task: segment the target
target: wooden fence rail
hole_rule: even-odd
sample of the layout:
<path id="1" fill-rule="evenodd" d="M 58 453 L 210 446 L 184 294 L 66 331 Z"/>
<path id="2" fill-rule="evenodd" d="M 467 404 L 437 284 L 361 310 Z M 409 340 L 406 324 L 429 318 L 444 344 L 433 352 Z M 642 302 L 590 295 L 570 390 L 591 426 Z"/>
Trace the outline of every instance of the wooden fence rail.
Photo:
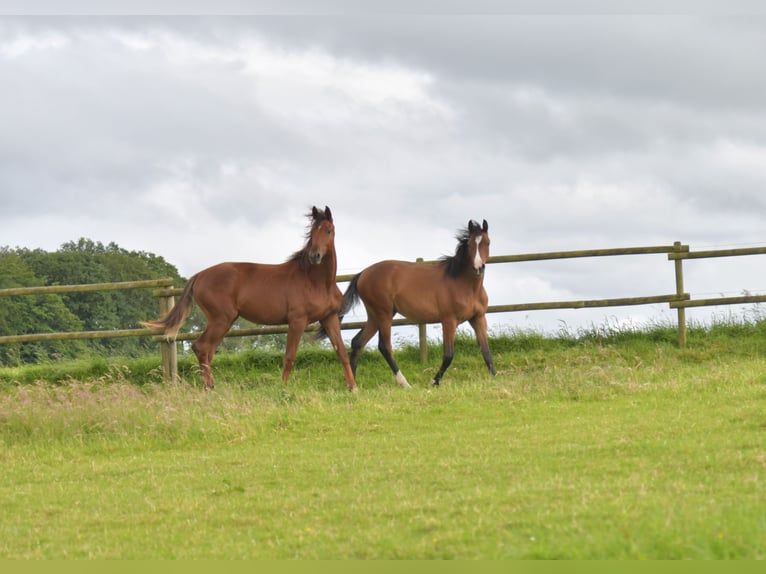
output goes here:
<path id="1" fill-rule="evenodd" d="M 61 285 L 11 288 L 0 290 L 0 298 L 6 296 L 14 296 L 90 292 L 150 288 L 162 288 L 167 289 L 173 285 L 173 278 L 78 285 Z M 156 332 L 142 327 L 137 329 L 125 329 L 31 334 L 0 336 L 0 344 L 49 341 L 56 340 L 97 339 L 145 336 L 151 336 Z M 161 341 L 160 346 L 164 378 L 168 380 L 175 380 L 177 376 L 177 347 L 174 343 L 167 341 Z M 174 296 L 154 294 L 159 297 L 160 312 L 164 314 L 174 306 Z"/>
<path id="2" fill-rule="evenodd" d="M 10 288 L 0 290 L 0 296 L 36 295 L 47 294 L 84 292 L 121 290 L 141 288 L 152 288 L 172 286 L 173 282 L 172 278 L 132 281 L 122 282 L 102 283 L 75 285 L 60 285 Z"/>
<path id="3" fill-rule="evenodd" d="M 590 308 L 641 305 L 667 303 L 671 309 L 676 309 L 678 317 L 678 343 L 681 348 L 686 345 L 686 308 L 694 307 L 756 303 L 766 302 L 766 295 L 750 295 L 692 300 L 684 285 L 683 260 L 766 254 L 766 247 L 717 250 L 690 251 L 689 246 L 676 242 L 672 245 L 552 252 L 491 256 L 487 263 L 494 264 L 577 258 L 659 254 L 666 254 L 669 261 L 674 263 L 676 293 L 637 297 L 490 305 L 488 313 L 497 313 L 540 310 Z M 30 334 L 0 336 L 0 344 L 72 339 L 87 339 L 142 336 L 151 336 L 161 347 L 163 371 L 166 380 L 175 380 L 177 376 L 177 342 L 197 339 L 201 333 L 180 333 L 174 341 L 169 341 L 154 329 L 120 329 L 120 330 Z M 62 285 L 39 287 L 23 287 L 0 290 L 0 297 L 11 296 L 148 288 L 154 289 L 153 294 L 160 299 L 160 315 L 167 313 L 175 305 L 175 297 L 183 290 L 172 286 L 172 278 L 154 280 L 82 285 Z M 285 325 L 230 330 L 225 336 L 230 337 L 287 333 Z M 425 327 L 404 318 L 396 318 L 393 326 L 417 325 L 419 329 L 419 341 L 422 361 L 427 358 Z M 362 328 L 364 322 L 348 322 L 341 325 L 344 330 Z M 350 281 L 355 274 L 337 275 L 338 283 Z M 310 325 L 306 331 L 317 331 L 318 325 Z M 418 261 L 424 264 L 434 264 L 438 261 Z"/>

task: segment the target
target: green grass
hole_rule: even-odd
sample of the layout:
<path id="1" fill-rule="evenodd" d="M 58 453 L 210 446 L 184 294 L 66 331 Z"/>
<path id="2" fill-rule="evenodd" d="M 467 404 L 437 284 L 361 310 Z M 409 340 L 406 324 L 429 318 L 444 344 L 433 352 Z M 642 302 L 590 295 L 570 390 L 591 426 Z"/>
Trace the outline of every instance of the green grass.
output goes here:
<path id="1" fill-rule="evenodd" d="M 414 347 L 396 353 L 413 390 L 399 389 L 378 352 L 365 352 L 359 367 L 360 393 L 349 394 L 333 352 L 304 346 L 288 387 L 280 382 L 281 355 L 275 351 L 218 356 L 212 365 L 219 384 L 214 392 L 202 393 L 192 360 L 181 360 L 185 383 L 161 385 L 156 360 L 39 366 L 30 371 L 0 371 L 0 558 L 459 558 L 766 559 L 766 339 L 763 324 L 690 329 L 688 348 L 676 349 L 673 329 L 656 328 L 645 332 L 598 332 L 549 338 L 532 333 L 510 333 L 491 340 L 499 375 L 488 377 L 475 341 L 461 337 L 454 362 L 437 390 L 428 384 L 439 363 L 440 347 L 434 344 L 428 365 L 421 365 Z"/>

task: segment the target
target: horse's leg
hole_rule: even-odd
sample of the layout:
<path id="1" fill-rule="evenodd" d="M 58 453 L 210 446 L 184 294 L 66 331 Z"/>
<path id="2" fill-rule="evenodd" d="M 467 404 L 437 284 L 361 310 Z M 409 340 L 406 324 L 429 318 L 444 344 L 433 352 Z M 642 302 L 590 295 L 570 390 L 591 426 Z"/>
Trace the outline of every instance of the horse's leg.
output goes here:
<path id="1" fill-rule="evenodd" d="M 433 385 L 438 386 L 442 377 L 452 361 L 454 354 L 454 343 L 457 326 L 457 321 L 453 319 L 446 319 L 442 321 L 443 339 L 443 360 L 440 368 L 433 380 Z"/>
<path id="2" fill-rule="evenodd" d="M 283 359 L 283 366 L 282 381 L 286 384 L 294 365 L 300 339 L 304 332 L 308 322 L 306 317 L 302 317 L 298 319 L 289 320 L 285 355 Z"/>
<path id="3" fill-rule="evenodd" d="M 496 372 L 488 343 L 487 328 L 486 316 L 482 314 L 477 316 L 470 320 L 470 324 L 474 330 L 476 338 L 481 350 L 485 362 L 491 375 L 496 375 Z"/>
<path id="4" fill-rule="evenodd" d="M 387 318 L 379 323 L 379 341 L 378 346 L 379 350 L 387 362 L 395 376 L 398 383 L 405 388 L 410 388 L 409 383 L 401 371 L 393 357 L 391 338 L 391 318 Z"/>
<path id="5" fill-rule="evenodd" d="M 346 382 L 350 391 L 356 392 L 356 388 L 355 379 L 341 334 L 339 317 L 335 314 L 332 314 L 320 322 L 322 327 L 327 334 L 337 354 L 339 360 L 343 367 Z"/>
<path id="6" fill-rule="evenodd" d="M 213 389 L 215 384 L 211 369 L 211 362 L 217 348 L 220 344 L 229 328 L 233 322 L 226 319 L 219 319 L 217 320 L 209 320 L 201 336 L 192 344 L 192 348 L 195 354 L 198 358 L 204 389 Z"/>
<path id="7" fill-rule="evenodd" d="M 372 337 L 374 336 L 378 329 L 377 325 L 372 321 L 369 317 L 363 328 L 353 338 L 351 344 L 350 364 L 353 375 L 356 376 L 357 367 L 359 355 Z"/>

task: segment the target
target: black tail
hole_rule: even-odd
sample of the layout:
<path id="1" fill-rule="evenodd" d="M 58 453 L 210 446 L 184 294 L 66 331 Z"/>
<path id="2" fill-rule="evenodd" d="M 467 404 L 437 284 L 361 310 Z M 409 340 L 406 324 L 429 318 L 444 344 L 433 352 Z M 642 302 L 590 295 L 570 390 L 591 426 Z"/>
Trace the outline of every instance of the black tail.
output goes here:
<path id="1" fill-rule="evenodd" d="M 359 295 L 357 287 L 358 280 L 361 274 L 361 272 L 352 278 L 346 291 L 343 296 L 343 301 L 339 315 L 342 319 L 359 301 Z"/>
<path id="2" fill-rule="evenodd" d="M 357 288 L 357 283 L 361 273 L 352 278 L 343 296 L 341 308 L 338 313 L 341 322 L 346 314 L 359 302 L 359 296 Z M 324 339 L 328 336 L 323 327 L 320 326 L 320 328 L 316 333 L 313 338 L 316 342 Z"/>

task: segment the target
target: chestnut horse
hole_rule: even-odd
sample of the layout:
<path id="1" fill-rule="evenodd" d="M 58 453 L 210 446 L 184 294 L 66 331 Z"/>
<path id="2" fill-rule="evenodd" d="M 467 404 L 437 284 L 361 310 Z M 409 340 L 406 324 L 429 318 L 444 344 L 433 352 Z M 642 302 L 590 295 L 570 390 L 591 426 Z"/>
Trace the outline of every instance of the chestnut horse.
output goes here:
<path id="1" fill-rule="evenodd" d="M 483 278 L 490 242 L 486 219 L 481 226 L 471 219 L 466 229 L 459 232 L 455 256 L 444 257 L 435 265 L 391 260 L 378 262 L 365 269 L 352 279 L 345 293 L 341 315 L 345 314 L 361 299 L 367 311 L 367 323 L 352 340 L 350 357 L 351 367 L 355 376 L 359 354 L 376 332 L 380 334 L 378 347 L 396 377 L 397 382 L 406 388 L 410 386 L 393 358 L 391 342 L 392 319 L 397 312 L 418 323 L 441 323 L 443 328 L 443 360 L 440 368 L 434 377 L 433 384 L 438 386 L 454 355 L 454 340 L 458 324 L 468 320 L 474 331 L 490 374 L 496 374 L 488 344 L 486 316 L 488 297 L 483 286 Z"/>
<path id="2" fill-rule="evenodd" d="M 322 212 L 313 206 L 306 245 L 281 265 L 240 262 L 227 262 L 212 266 L 194 275 L 187 283 L 176 306 L 163 319 L 141 323 L 147 327 L 163 329 L 168 338 L 174 338 L 191 310 L 193 302 L 197 303 L 207 318 L 206 328 L 192 346 L 200 365 L 204 389 L 214 388 L 211 364 L 214 353 L 234 321 L 240 316 L 254 323 L 270 325 L 288 324 L 286 349 L 283 361 L 282 381 L 286 384 L 294 364 L 300 339 L 308 324 L 318 320 L 332 342 L 342 366 L 349 390 L 356 391 L 355 379 L 341 335 L 339 313 L 342 303 L 342 294 L 336 283 L 337 260 L 334 244 L 335 228 L 329 207 Z"/>

